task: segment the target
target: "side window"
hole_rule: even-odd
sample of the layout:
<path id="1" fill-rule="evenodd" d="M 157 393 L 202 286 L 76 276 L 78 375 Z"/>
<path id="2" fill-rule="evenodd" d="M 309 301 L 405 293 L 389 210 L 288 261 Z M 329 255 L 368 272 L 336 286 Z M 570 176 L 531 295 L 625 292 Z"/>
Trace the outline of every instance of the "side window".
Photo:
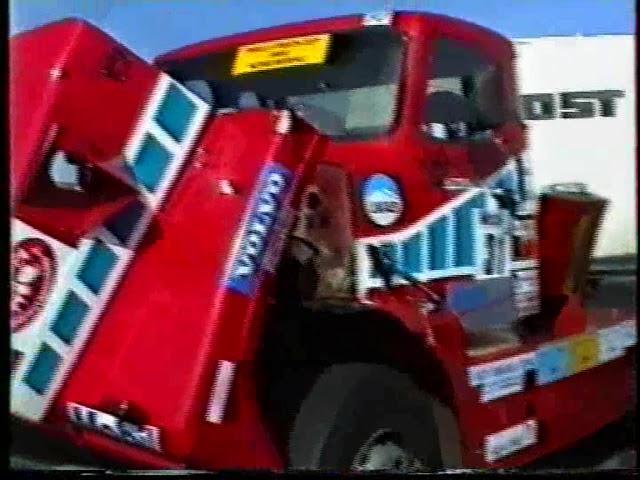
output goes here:
<path id="1" fill-rule="evenodd" d="M 501 70 L 498 64 L 493 62 L 472 46 L 451 40 L 442 39 L 435 42 L 433 48 L 430 77 L 425 88 L 426 101 L 422 128 L 425 134 L 435 140 L 447 142 L 486 138 L 491 131 L 505 121 L 504 101 L 502 97 Z"/>
<path id="2" fill-rule="evenodd" d="M 51 157 L 49 163 L 49 177 L 52 183 L 57 187 L 64 190 L 83 192 L 85 188 L 83 180 L 83 173 L 85 172 L 78 163 L 73 163 L 64 151 L 60 150 L 55 152 Z"/>

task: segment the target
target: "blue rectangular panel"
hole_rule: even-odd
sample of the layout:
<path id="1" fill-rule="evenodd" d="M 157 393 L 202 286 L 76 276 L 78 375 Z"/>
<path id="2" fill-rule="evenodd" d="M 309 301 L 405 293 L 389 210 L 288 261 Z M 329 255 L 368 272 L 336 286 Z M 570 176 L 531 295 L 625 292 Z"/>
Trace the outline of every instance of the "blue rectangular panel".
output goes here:
<path id="1" fill-rule="evenodd" d="M 70 291 L 57 314 L 56 318 L 51 327 L 52 332 L 67 344 L 70 344 L 73 340 L 79 327 L 83 320 L 89 309 L 88 305 L 75 294 L 74 292 Z"/>
<path id="2" fill-rule="evenodd" d="M 61 358 L 51 347 L 43 343 L 33 363 L 25 376 L 24 381 L 31 389 L 40 394 L 43 394 L 49 386 L 60 362 Z"/>
<path id="3" fill-rule="evenodd" d="M 104 227 L 124 245 L 130 238 L 136 226 L 140 220 L 144 212 L 145 208 L 143 204 L 138 200 L 136 200 L 123 211 L 118 213 L 107 221 Z"/>
<path id="4" fill-rule="evenodd" d="M 486 308 L 493 299 L 486 287 L 484 282 L 460 283 L 455 282 L 448 285 L 448 293 L 447 298 L 450 309 L 459 315 L 463 315 L 469 311 L 478 310 L 482 308 Z"/>
<path id="5" fill-rule="evenodd" d="M 113 250 L 100 240 L 96 240 L 90 248 L 78 273 L 78 279 L 84 283 L 94 294 L 98 293 L 102 287 L 108 275 L 111 271 L 117 261 L 117 257 Z"/>
<path id="6" fill-rule="evenodd" d="M 281 211 L 282 205 L 291 184 L 293 175 L 286 167 L 278 164 L 272 164 L 264 167 L 258 182 L 258 187 L 255 191 L 247 223 L 244 225 L 239 250 L 236 254 L 231 272 L 227 281 L 228 288 L 249 297 L 253 297 L 258 284 L 258 279 L 266 253 Z"/>
<path id="7" fill-rule="evenodd" d="M 447 243 L 448 237 L 448 226 L 446 217 L 444 217 L 431 224 L 429 228 L 430 242 L 430 270 L 439 270 L 448 268 L 447 261 L 447 251 L 448 247 Z"/>
<path id="8" fill-rule="evenodd" d="M 424 233 L 420 231 L 402 243 L 403 255 L 403 270 L 408 273 L 415 274 L 422 272 L 423 268 L 422 263 L 422 249 Z"/>
<path id="9" fill-rule="evenodd" d="M 474 237 L 472 215 L 472 204 L 469 200 L 456 209 L 455 214 L 455 236 L 454 240 L 455 262 L 455 267 L 469 267 L 475 265 L 474 258 Z"/>
<path id="10" fill-rule="evenodd" d="M 567 346 L 563 345 L 549 346 L 541 349 L 536 352 L 536 383 L 539 385 L 547 384 L 564 378 L 570 375 L 569 364 L 569 352 Z"/>
<path id="11" fill-rule="evenodd" d="M 491 328 L 500 329 L 509 328 L 517 318 L 517 314 L 511 288 L 511 278 L 501 278 L 487 279 L 466 283 L 460 283 L 454 282 L 449 284 L 447 297 L 450 309 L 460 317 L 461 324 L 467 332 L 481 332 Z"/>
<path id="12" fill-rule="evenodd" d="M 183 140 L 191 120 L 195 111 L 195 105 L 176 85 L 171 84 L 160 105 L 156 114 L 155 120 L 164 130 L 168 132 L 173 139 L 180 143 Z"/>
<path id="13" fill-rule="evenodd" d="M 171 160 L 171 155 L 157 139 L 150 135 L 147 135 L 135 160 L 133 166 L 133 171 L 138 181 L 151 192 L 155 192 L 165 171 Z"/>
<path id="14" fill-rule="evenodd" d="M 471 207 L 473 209 L 479 209 L 481 210 L 485 208 L 485 195 L 482 193 L 480 193 L 475 195 L 467 202 Z"/>

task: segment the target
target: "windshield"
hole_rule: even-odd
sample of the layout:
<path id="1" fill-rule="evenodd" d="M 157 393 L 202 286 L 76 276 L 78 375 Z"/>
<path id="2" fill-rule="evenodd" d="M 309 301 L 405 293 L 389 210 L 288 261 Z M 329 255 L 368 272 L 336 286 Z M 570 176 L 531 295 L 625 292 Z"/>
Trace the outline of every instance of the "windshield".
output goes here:
<path id="1" fill-rule="evenodd" d="M 217 109 L 290 108 L 321 132 L 334 138 L 374 137 L 390 130 L 395 118 L 402 61 L 402 40 L 399 34 L 385 27 L 370 27 L 366 29 L 350 32 L 309 36 L 251 45 L 171 65 L 168 72 Z"/>

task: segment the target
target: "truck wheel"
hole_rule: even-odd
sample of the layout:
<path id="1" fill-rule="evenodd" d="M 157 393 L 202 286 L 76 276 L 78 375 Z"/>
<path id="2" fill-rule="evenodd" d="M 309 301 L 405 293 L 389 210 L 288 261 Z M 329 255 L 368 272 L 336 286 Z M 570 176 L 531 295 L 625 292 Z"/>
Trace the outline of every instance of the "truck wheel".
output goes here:
<path id="1" fill-rule="evenodd" d="M 442 465 L 437 430 L 430 399 L 416 387 L 408 376 L 382 365 L 352 363 L 332 366 L 319 377 L 302 404 L 293 425 L 289 439 L 289 459 L 291 468 L 339 471 L 390 470 L 397 471 L 420 471 L 439 470 Z"/>

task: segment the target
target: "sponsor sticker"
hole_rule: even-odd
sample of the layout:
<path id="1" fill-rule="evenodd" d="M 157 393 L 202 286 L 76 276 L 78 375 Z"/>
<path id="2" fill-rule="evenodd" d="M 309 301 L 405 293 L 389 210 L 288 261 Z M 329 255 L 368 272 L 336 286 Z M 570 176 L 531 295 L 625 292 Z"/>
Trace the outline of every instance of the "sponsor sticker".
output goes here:
<path id="1" fill-rule="evenodd" d="M 620 334 L 621 338 L 621 343 L 625 348 L 630 347 L 636 344 L 637 338 L 637 326 L 635 320 L 627 320 L 621 324 L 621 330 Z"/>
<path id="2" fill-rule="evenodd" d="M 296 66 L 312 65 L 325 63 L 329 50 L 331 38 L 330 34 L 319 34 L 259 43 L 243 46 L 238 49 L 232 68 L 232 76 Z"/>
<path id="3" fill-rule="evenodd" d="M 57 266 L 54 251 L 48 243 L 39 238 L 32 237 L 18 241 L 12 248 L 11 303 L 11 329 L 12 333 L 18 332 L 28 325 L 37 317 L 44 307 L 55 281 Z"/>
<path id="4" fill-rule="evenodd" d="M 260 178 L 250 214 L 244 228 L 238 252 L 235 257 L 227 284 L 228 288 L 245 295 L 254 296 L 258 276 L 263 267 L 266 254 L 282 208 L 282 203 L 289 189 L 292 179 L 292 173 L 285 167 L 277 164 L 273 164 L 264 168 Z"/>
<path id="5" fill-rule="evenodd" d="M 362 194 L 363 208 L 368 218 L 376 225 L 385 227 L 391 225 L 397 221 L 400 217 L 404 208 L 404 203 L 399 185 L 395 180 L 388 176 L 383 174 L 375 174 L 370 177 L 363 183 Z"/>
<path id="6" fill-rule="evenodd" d="M 141 426 L 130 423 L 109 414 L 84 406 L 74 403 L 68 403 L 66 409 L 67 415 L 70 421 L 78 426 L 104 434 L 121 441 L 140 447 L 161 452 L 160 439 L 160 430 L 156 427 L 145 425 Z"/>
<path id="7" fill-rule="evenodd" d="M 216 377 L 210 395 L 205 418 L 208 422 L 220 424 L 224 418 L 234 378 L 236 367 L 236 363 L 221 359 L 218 363 Z"/>
<path id="8" fill-rule="evenodd" d="M 534 368 L 534 353 L 527 353 L 485 364 L 479 365 L 471 367 L 468 372 L 469 376 L 470 384 L 479 388 L 480 392 L 480 402 L 484 403 L 523 391 L 525 387 L 525 375 L 527 371 Z"/>
<path id="9" fill-rule="evenodd" d="M 552 345 L 539 349 L 536 353 L 536 371 L 537 375 L 536 382 L 539 385 L 547 384 L 564 378 L 570 375 L 570 368 L 569 350 L 567 346 L 563 344 Z"/>
<path id="10" fill-rule="evenodd" d="M 585 335 L 572 340 L 568 345 L 569 351 L 569 368 L 571 373 L 578 373 L 594 366 L 598 364 L 599 351 L 598 342 L 598 337 L 594 335 Z"/>
<path id="11" fill-rule="evenodd" d="M 506 377 L 504 378 L 518 376 L 523 377 L 526 371 L 534 367 L 534 353 L 527 353 L 503 359 L 488 363 L 473 366 L 468 369 L 469 380 L 472 387 L 495 382 L 497 378 Z"/>
<path id="12" fill-rule="evenodd" d="M 615 325 L 615 326 L 603 329 L 598 332 L 598 350 L 599 363 L 604 363 L 615 359 L 624 356 L 625 352 L 625 348 L 622 341 L 623 330 L 620 325 Z"/>
<path id="13" fill-rule="evenodd" d="M 512 454 L 526 447 L 533 445 L 537 442 L 538 423 L 534 418 L 522 423 L 485 437 L 485 446 L 484 453 L 486 461 L 492 462 Z"/>
<path id="14" fill-rule="evenodd" d="M 491 378 L 480 387 L 480 400 L 482 404 L 493 400 L 499 398 L 523 391 L 525 382 L 524 376 L 524 372 L 514 372 L 508 375 L 504 375 L 497 377 Z"/>

